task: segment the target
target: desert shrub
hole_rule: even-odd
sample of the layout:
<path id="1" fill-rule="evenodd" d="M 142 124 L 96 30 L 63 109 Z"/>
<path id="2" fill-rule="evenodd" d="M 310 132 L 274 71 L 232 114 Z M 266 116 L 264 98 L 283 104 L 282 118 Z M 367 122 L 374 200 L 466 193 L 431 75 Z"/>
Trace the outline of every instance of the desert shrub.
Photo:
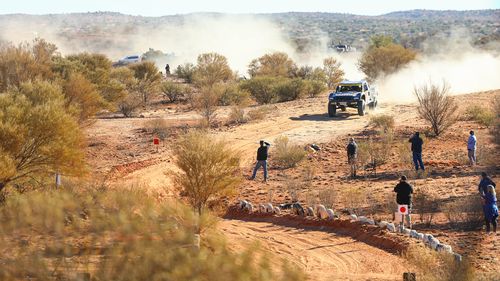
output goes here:
<path id="1" fill-rule="evenodd" d="M 330 208 L 334 209 L 335 207 L 335 202 L 337 198 L 337 192 L 332 188 L 328 188 L 330 189 L 325 189 L 318 192 L 318 198 L 320 203 L 323 204 L 326 208 Z"/>
<path id="2" fill-rule="evenodd" d="M 442 209 L 448 220 L 453 227 L 465 229 L 473 229 L 483 224 L 483 214 L 481 198 L 479 196 L 471 195 L 473 196 L 463 197 L 457 198 L 450 202 L 446 203 Z"/>
<path id="3" fill-rule="evenodd" d="M 450 86 L 444 81 L 442 86 L 432 83 L 427 84 L 414 88 L 414 93 L 417 98 L 419 103 L 418 112 L 421 118 L 429 122 L 435 135 L 438 136 L 444 131 L 456 122 L 457 119 L 456 114 L 457 106 L 455 101 L 449 95 Z"/>
<path id="4" fill-rule="evenodd" d="M 282 271 L 272 269 L 270 262 L 257 247 L 251 247 L 236 253 L 228 249 L 222 235 L 214 227 L 216 219 L 208 214 L 196 216 L 189 207 L 178 201 L 161 201 L 142 190 L 123 188 L 119 190 L 95 190 L 79 186 L 73 190 L 65 189 L 56 191 L 30 192 L 22 195 L 14 194 L 0 207 L 1 225 L 0 230 L 1 252 L 9 251 L 9 255 L 1 255 L 0 260 L 2 267 L 0 274 L 0 280 L 24 280 L 28 275 L 30 279 L 43 280 L 210 280 L 293 280 L 305 280 L 304 274 L 284 264 Z"/>
<path id="5" fill-rule="evenodd" d="M 290 168 L 294 167 L 305 158 L 306 154 L 305 150 L 301 147 L 297 145 L 290 144 L 288 137 L 284 136 L 280 136 L 274 140 L 273 162 L 278 166 L 282 168 Z"/>
<path id="6" fill-rule="evenodd" d="M 142 105 L 143 104 L 141 98 L 134 93 L 134 94 L 130 94 L 120 102 L 119 101 L 118 107 L 119 111 L 126 117 L 132 117 L 134 114 Z"/>
<path id="7" fill-rule="evenodd" d="M 234 106 L 233 108 L 232 106 L 230 113 L 229 112 L 228 123 L 231 124 L 242 124 L 248 122 L 248 118 L 245 115 L 244 109 L 240 107 L 236 106 Z"/>
<path id="8" fill-rule="evenodd" d="M 161 86 L 161 90 L 164 96 L 168 98 L 169 102 L 174 103 L 184 98 L 186 95 L 190 90 L 188 87 L 178 83 L 176 83 L 169 81 L 164 81 Z"/>
<path id="9" fill-rule="evenodd" d="M 370 117 L 370 121 L 369 125 L 370 125 L 385 132 L 390 131 L 388 130 L 393 130 L 395 125 L 394 117 L 391 115 L 380 114 L 378 115 L 374 115 Z"/>
<path id="10" fill-rule="evenodd" d="M 42 39 L 37 38 L 30 43 L 23 43 L 16 46 L 9 44 L 0 44 L 0 92 L 3 92 L 9 88 L 18 86 L 22 83 L 37 79 L 48 79 L 53 77 L 54 75 L 52 71 L 52 59 L 56 56 L 57 48 L 56 46 Z"/>
<path id="11" fill-rule="evenodd" d="M 306 183 L 300 178 L 294 178 L 287 176 L 285 180 L 285 187 L 293 203 L 294 202 L 298 202 L 299 200 L 299 193 L 307 187 Z"/>
<path id="12" fill-rule="evenodd" d="M 82 75 L 78 73 L 70 74 L 66 81 L 61 82 L 63 91 L 65 98 L 65 106 L 69 108 L 73 106 L 77 108 L 76 116 L 80 124 L 86 122 L 98 112 L 104 108 L 104 101 L 102 97 L 96 89 L 94 85 Z"/>
<path id="13" fill-rule="evenodd" d="M 191 63 L 186 63 L 182 65 L 178 65 L 178 66 L 176 69 L 175 73 L 178 78 L 185 79 L 183 80 L 187 83 L 192 83 L 193 81 L 193 77 L 195 69 L 195 66 Z"/>
<path id="14" fill-rule="evenodd" d="M 205 209 L 210 202 L 216 202 L 225 196 L 231 195 L 241 180 L 240 169 L 240 158 L 239 154 L 230 148 L 227 142 L 217 140 L 205 133 L 199 132 L 191 132 L 181 137 L 174 151 L 176 158 L 175 163 L 180 170 L 175 176 L 175 183 L 182 196 L 184 196 L 195 210 L 200 214 Z"/>
<path id="15" fill-rule="evenodd" d="M 222 55 L 215 53 L 206 53 L 198 55 L 197 64 L 194 71 L 193 77 L 193 81 L 200 87 L 211 87 L 217 83 L 229 81 L 233 78 L 233 73 L 228 64 L 227 58 Z"/>
<path id="16" fill-rule="evenodd" d="M 489 127 L 493 125 L 494 125 L 496 117 L 495 113 L 490 109 L 485 107 L 483 107 L 476 105 L 472 105 L 474 106 L 469 106 L 466 110 L 466 114 L 470 120 L 474 121 L 484 126 Z"/>
<path id="17" fill-rule="evenodd" d="M 316 97 L 322 93 L 327 89 L 324 82 L 316 80 L 303 80 L 303 85 L 302 89 L 303 93 L 303 96 L 308 96 L 306 97 L 312 98 Z"/>
<path id="18" fill-rule="evenodd" d="M 161 118 L 156 118 L 150 120 L 144 121 L 143 127 L 147 130 L 147 132 L 156 136 L 162 140 L 164 140 L 168 137 L 170 130 L 171 126 L 170 125 L 165 119 Z"/>
<path id="19" fill-rule="evenodd" d="M 135 77 L 138 81 L 137 86 L 137 90 L 141 95 L 143 103 L 148 103 L 151 97 L 158 92 L 161 85 L 162 76 L 155 64 L 153 62 L 145 61 L 144 62 L 132 64 L 128 67 L 133 71 Z"/>
<path id="20" fill-rule="evenodd" d="M 455 262 L 453 255 L 437 252 L 419 245 L 413 245 L 403 254 L 404 258 L 408 260 L 411 267 L 406 271 L 411 272 L 416 272 L 418 280 L 427 281 L 467 281 L 478 280 L 478 276 L 474 268 L 467 259 L 466 259 L 461 262 Z"/>
<path id="21" fill-rule="evenodd" d="M 266 76 L 260 76 L 247 80 L 241 82 L 240 87 L 244 90 L 248 90 L 257 103 L 262 104 L 267 104 L 275 102 L 278 100 L 274 85 L 277 83 L 278 79 L 274 77 Z"/>
<path id="22" fill-rule="evenodd" d="M 416 210 L 416 212 L 419 216 L 420 221 L 429 226 L 431 225 L 433 219 L 435 214 L 438 210 L 438 202 L 436 197 L 427 186 L 420 186 L 415 188 L 413 199 L 413 205 Z"/>
<path id="23" fill-rule="evenodd" d="M 226 106 L 230 105 L 237 106 L 244 106 L 248 105 L 251 101 L 250 94 L 249 92 L 240 88 L 237 83 L 219 83 L 214 86 L 214 91 L 216 91 L 219 98 L 219 105 Z"/>
<path id="24" fill-rule="evenodd" d="M 383 132 L 383 133 L 375 139 L 371 137 L 366 141 L 362 141 L 358 142 L 358 161 L 361 165 L 365 165 L 365 169 L 370 168 L 376 173 L 377 167 L 386 163 L 392 153 L 394 136 L 392 131 Z"/>
<path id="25" fill-rule="evenodd" d="M 218 108 L 219 100 L 219 93 L 210 87 L 203 87 L 200 92 L 195 95 L 194 96 L 192 101 L 194 109 L 201 114 L 209 128 L 215 119 Z"/>
<path id="26" fill-rule="evenodd" d="M 359 215 L 365 215 L 362 211 L 364 206 L 366 203 L 366 195 L 364 191 L 360 188 L 356 186 L 350 186 L 342 190 L 342 194 L 343 198 L 342 202 L 344 202 L 346 209 L 350 212 L 348 213 Z"/>
<path id="27" fill-rule="evenodd" d="M 77 122 L 71 113 L 71 109 L 66 108 L 64 98 L 60 88 L 48 82 L 22 82 L 18 88 L 12 88 L 8 91 L 0 95 L 0 191 L 8 184 L 21 184 L 29 181 L 38 182 L 55 173 L 77 176 L 81 174 L 84 170 L 83 137 Z"/>
<path id="28" fill-rule="evenodd" d="M 274 86 L 274 90 L 276 93 L 279 102 L 283 102 L 295 100 L 301 98 L 303 92 L 303 88 L 304 84 L 302 79 L 298 78 L 290 79 L 284 78 L 280 78 Z"/>
<path id="29" fill-rule="evenodd" d="M 280 52 L 276 52 L 274 53 L 266 54 L 256 59 L 252 60 L 249 66 L 248 72 L 252 78 L 259 76 L 286 77 L 294 77 L 297 71 L 297 66 L 293 61 L 286 53 Z"/>
<path id="30" fill-rule="evenodd" d="M 327 79 L 327 85 L 329 89 L 334 89 L 338 83 L 340 83 L 344 78 L 344 72 L 341 68 L 341 64 L 335 58 L 331 57 L 330 57 L 323 60 L 323 70 L 326 75 Z"/>
<path id="31" fill-rule="evenodd" d="M 404 48 L 403 46 L 392 43 L 388 44 L 384 43 L 382 44 L 372 44 L 363 54 L 358 63 L 359 68 L 367 77 L 368 81 L 373 81 L 379 78 L 383 75 L 387 75 L 395 72 L 402 68 L 415 59 L 416 55 L 416 52 L 412 50 Z"/>
<path id="32" fill-rule="evenodd" d="M 271 113 L 272 109 L 271 107 L 267 106 L 261 106 L 256 108 L 255 108 L 248 111 L 247 114 L 248 118 L 251 120 L 263 120 Z"/>
<path id="33" fill-rule="evenodd" d="M 55 58 L 53 67 L 54 71 L 63 77 L 66 77 L 72 73 L 77 72 L 82 74 L 88 80 L 92 82 L 103 98 L 107 103 L 107 107 L 114 109 L 118 103 L 126 96 L 125 90 L 126 90 L 127 83 L 135 79 L 133 71 L 125 67 L 117 68 L 112 68 L 112 62 L 105 55 L 88 53 L 79 53 L 81 54 L 70 55 L 64 58 Z"/>

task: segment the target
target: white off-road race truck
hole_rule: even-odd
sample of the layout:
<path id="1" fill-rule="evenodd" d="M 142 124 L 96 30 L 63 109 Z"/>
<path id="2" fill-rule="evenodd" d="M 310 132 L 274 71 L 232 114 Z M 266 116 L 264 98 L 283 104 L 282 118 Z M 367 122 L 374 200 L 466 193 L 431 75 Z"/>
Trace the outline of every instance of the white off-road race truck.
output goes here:
<path id="1" fill-rule="evenodd" d="M 363 80 L 357 81 L 352 81 L 344 80 L 337 86 L 336 91 L 329 94 L 328 109 L 328 115 L 331 117 L 335 117 L 338 109 L 346 111 L 347 107 L 356 108 L 360 116 L 364 116 L 367 112 L 367 107 L 371 109 L 376 108 L 378 101 L 377 102 L 378 94 L 375 87 L 369 85 L 367 81 Z"/>

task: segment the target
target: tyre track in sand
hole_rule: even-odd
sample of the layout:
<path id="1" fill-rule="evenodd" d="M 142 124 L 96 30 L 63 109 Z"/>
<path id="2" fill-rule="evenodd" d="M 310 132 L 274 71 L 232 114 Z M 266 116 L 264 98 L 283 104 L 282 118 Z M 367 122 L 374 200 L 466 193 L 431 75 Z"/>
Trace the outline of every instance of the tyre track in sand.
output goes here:
<path id="1" fill-rule="evenodd" d="M 405 267 L 405 261 L 397 256 L 355 240 L 347 236 L 343 236 L 332 233 L 313 230 L 295 229 L 276 225 L 266 222 L 254 222 L 235 220 L 224 220 L 218 225 L 227 238 L 229 246 L 235 251 L 240 251 L 258 241 L 264 251 L 272 253 L 272 260 L 276 267 L 280 266 L 279 259 L 284 259 L 305 271 L 311 280 L 401 280 Z"/>

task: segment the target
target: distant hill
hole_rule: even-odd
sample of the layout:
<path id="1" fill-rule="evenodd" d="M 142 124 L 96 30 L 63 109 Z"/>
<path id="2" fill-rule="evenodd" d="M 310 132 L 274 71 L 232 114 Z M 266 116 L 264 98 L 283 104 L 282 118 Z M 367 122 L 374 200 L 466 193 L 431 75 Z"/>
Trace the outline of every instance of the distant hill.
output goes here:
<path id="1" fill-rule="evenodd" d="M 269 20 L 278 26 L 299 51 L 306 51 L 313 46 L 327 42 L 352 44 L 359 49 L 363 48 L 373 34 L 384 34 L 392 36 L 396 40 L 407 47 L 420 48 L 423 41 L 430 36 L 446 36 L 459 29 L 467 30 L 471 41 L 485 45 L 492 40 L 498 40 L 500 33 L 500 9 L 494 10 L 446 11 L 421 10 L 399 11 L 377 16 L 368 16 L 337 13 L 313 13 L 299 12 L 247 15 L 260 19 Z M 47 39 L 57 38 L 57 42 L 64 41 L 66 45 L 73 45 L 86 51 L 103 50 L 113 47 L 127 51 L 128 38 L 141 31 L 138 30 L 159 29 L 165 26 L 172 27 L 182 27 L 190 24 L 193 19 L 202 17 L 215 18 L 223 17 L 237 19 L 243 15 L 228 15 L 216 13 L 202 13 L 153 17 L 134 16 L 111 12 L 38 15 L 15 14 L 7 15 L 0 15 L 0 40 L 10 41 L 40 33 L 50 31 Z"/>

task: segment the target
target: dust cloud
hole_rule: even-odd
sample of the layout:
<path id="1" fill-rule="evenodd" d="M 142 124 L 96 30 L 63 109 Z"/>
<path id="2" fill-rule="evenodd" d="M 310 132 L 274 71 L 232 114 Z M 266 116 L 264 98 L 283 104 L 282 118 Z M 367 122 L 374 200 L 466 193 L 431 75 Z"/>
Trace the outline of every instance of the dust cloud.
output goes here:
<path id="1" fill-rule="evenodd" d="M 95 29 L 96 23 L 91 24 L 89 19 L 83 20 L 82 27 L 92 30 L 80 38 L 69 38 L 65 29 L 59 25 L 61 21 L 50 21 L 33 16 L 14 16 L 10 19 L 1 21 L 0 40 L 18 43 L 31 40 L 38 36 L 56 44 L 63 55 L 88 51 L 102 53 L 115 60 L 128 55 L 141 54 L 152 48 L 171 55 L 168 62 L 173 67 L 188 62 L 195 63 L 198 55 L 207 52 L 216 52 L 226 56 L 231 67 L 241 75 L 246 75 L 247 67 L 250 61 L 266 53 L 277 51 L 286 52 L 300 65 L 321 66 L 324 57 L 335 56 L 342 64 L 346 79 L 357 80 L 365 77 L 356 66 L 361 53 L 338 54 L 327 47 L 328 39 L 326 35 L 319 39 L 315 46 L 311 46 L 307 53 L 298 53 L 290 38 L 279 25 L 262 16 L 250 15 L 192 14 L 183 16 L 181 21 L 174 24 L 161 24 L 161 20 L 153 20 L 147 24 L 127 25 L 115 24 L 114 32 L 106 32 L 106 29 Z M 489 51 L 476 49 L 468 43 L 467 34 L 458 32 L 453 35 L 430 39 L 425 42 L 425 47 L 416 60 L 398 72 L 381 78 L 375 83 L 378 88 L 380 100 L 384 102 L 411 102 L 415 100 L 413 93 L 414 87 L 430 81 L 438 83 L 445 81 L 450 84 L 452 93 L 457 94 L 500 88 L 500 80 L 497 75 L 500 71 L 500 47 Z M 131 17 L 123 16 L 130 21 Z M 158 65 L 161 70 L 164 65 Z"/>
<path id="2" fill-rule="evenodd" d="M 489 51 L 473 47 L 470 43 L 469 36 L 464 30 L 454 32 L 451 36 L 428 39 L 424 44 L 424 50 L 418 55 L 417 59 L 396 73 L 384 77 L 377 82 L 380 98 L 383 102 L 406 103 L 417 101 L 413 93 L 414 88 L 430 82 L 441 85 L 445 82 L 450 85 L 450 94 L 455 95 L 495 89 L 500 89 L 500 48 L 493 48 Z"/>

